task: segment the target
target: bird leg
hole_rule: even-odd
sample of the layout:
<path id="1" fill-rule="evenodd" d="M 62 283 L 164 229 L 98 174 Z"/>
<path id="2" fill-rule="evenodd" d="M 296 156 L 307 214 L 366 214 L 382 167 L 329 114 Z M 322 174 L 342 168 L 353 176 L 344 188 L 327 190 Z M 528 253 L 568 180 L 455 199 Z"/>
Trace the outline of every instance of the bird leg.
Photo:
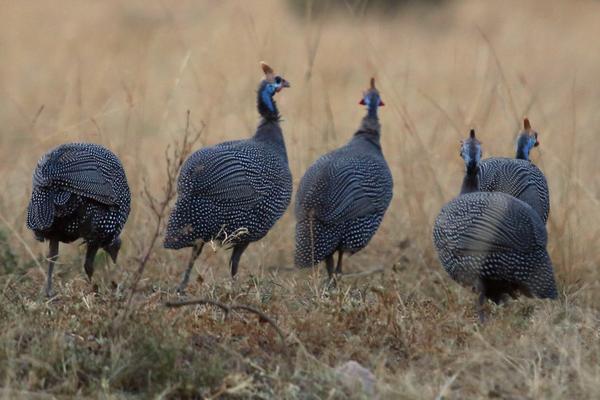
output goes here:
<path id="1" fill-rule="evenodd" d="M 98 246 L 88 243 L 84 265 L 84 269 L 87 275 L 90 282 L 91 282 L 94 271 L 94 262 L 96 254 L 98 250 Z"/>
<path id="2" fill-rule="evenodd" d="M 56 240 L 50 240 L 49 244 L 48 267 L 47 284 L 46 282 L 45 294 L 48 299 L 54 296 L 54 294 L 52 291 L 52 276 L 55 263 L 58 257 L 59 246 L 59 242 Z"/>
<path id="3" fill-rule="evenodd" d="M 337 282 L 335 274 L 334 265 L 334 257 L 333 252 L 332 254 L 326 257 L 325 260 L 328 276 L 327 282 L 326 284 L 329 289 L 335 288 L 337 286 Z"/>
<path id="4" fill-rule="evenodd" d="M 483 325 L 486 321 L 486 317 L 483 306 L 486 300 L 486 295 L 482 292 L 481 292 L 477 301 L 477 310 L 479 321 Z"/>
<path id="5" fill-rule="evenodd" d="M 103 248 L 109 255 L 114 263 L 116 263 L 118 254 L 120 250 L 121 244 L 121 240 L 122 239 L 118 238 L 111 243 L 107 246 Z"/>
<path id="6" fill-rule="evenodd" d="M 241 243 L 243 244 L 238 244 L 233 247 L 233 249 L 230 261 L 231 273 L 233 279 L 236 275 L 238 271 L 239 260 L 240 260 L 242 254 L 246 249 L 248 247 L 249 243 Z"/>
<path id="7" fill-rule="evenodd" d="M 342 274 L 342 264 L 343 252 L 342 250 L 338 250 L 338 260 L 336 270 L 336 274 Z"/>
<path id="8" fill-rule="evenodd" d="M 188 284 L 191 272 L 192 269 L 196 260 L 200 256 L 205 242 L 195 243 L 192 249 L 191 256 L 190 258 L 182 280 L 176 289 L 177 293 L 181 295 L 185 295 L 185 290 Z"/>
<path id="9" fill-rule="evenodd" d="M 331 254 L 325 259 L 328 275 L 330 282 L 334 277 L 334 263 L 333 254 Z"/>
<path id="10" fill-rule="evenodd" d="M 480 279 L 478 279 L 473 288 L 474 291 L 479 294 L 479 295 L 476 301 L 476 308 L 480 324 L 484 324 L 486 320 L 486 316 L 484 310 L 484 306 L 486 299 L 486 292 L 484 282 Z"/>

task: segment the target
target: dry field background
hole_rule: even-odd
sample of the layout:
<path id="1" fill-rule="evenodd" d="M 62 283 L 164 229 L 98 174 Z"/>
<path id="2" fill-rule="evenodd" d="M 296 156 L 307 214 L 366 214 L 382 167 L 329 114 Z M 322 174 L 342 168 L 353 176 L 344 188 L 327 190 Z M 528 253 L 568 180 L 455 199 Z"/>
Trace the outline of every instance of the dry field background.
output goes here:
<path id="1" fill-rule="evenodd" d="M 0 398 L 122 397 L 197 398 L 444 398 L 569 399 L 600 397 L 600 278 L 599 147 L 600 1 L 449 2 L 431 7 L 401 9 L 397 15 L 364 15 L 352 5 L 324 18 L 294 15 L 283 1 L 259 1 L 118 1 L 0 2 L 0 177 Z M 156 221 L 140 194 L 145 184 L 158 195 L 165 183 L 163 150 L 182 137 L 189 109 L 192 130 L 206 124 L 197 147 L 251 135 L 256 125 L 255 90 L 261 76 L 257 61 L 266 60 L 293 85 L 277 96 L 295 184 L 315 157 L 348 141 L 365 111 L 356 104 L 371 75 L 375 75 L 386 106 L 381 111 L 383 148 L 395 179 L 394 200 L 377 235 L 364 251 L 347 260 L 348 275 L 334 291 L 323 288 L 324 275 L 292 268 L 294 218 L 289 211 L 264 240 L 251 246 L 242 259 L 240 280 L 231 284 L 226 266 L 228 251 L 205 251 L 195 268 L 189 296 L 252 305 L 271 316 L 287 337 L 283 344 L 274 329 L 251 313 L 233 312 L 227 317 L 211 306 L 166 309 L 189 253 L 154 249 L 131 302 L 127 302 L 140 254 L 147 250 Z M 438 264 L 430 239 L 432 222 L 440 206 L 458 193 L 462 172 L 457 143 L 473 125 L 482 139 L 485 155 L 512 155 L 514 137 L 525 114 L 539 132 L 541 145 L 532 156 L 548 177 L 552 198 L 548 243 L 560 288 L 560 299 L 554 303 L 522 299 L 501 307 L 490 306 L 491 319 L 484 327 L 475 323 L 474 295 L 451 281 Z M 24 225 L 32 171 L 38 158 L 52 146 L 69 141 L 92 141 L 108 146 L 122 158 L 134 197 L 118 266 L 98 256 L 94 292 L 82 273 L 82 247 L 63 245 L 55 283 L 59 298 L 49 303 L 39 295 L 44 279 L 46 244 L 36 243 Z M 376 375 L 375 389 L 348 386 L 334 368 L 354 359 Z"/>

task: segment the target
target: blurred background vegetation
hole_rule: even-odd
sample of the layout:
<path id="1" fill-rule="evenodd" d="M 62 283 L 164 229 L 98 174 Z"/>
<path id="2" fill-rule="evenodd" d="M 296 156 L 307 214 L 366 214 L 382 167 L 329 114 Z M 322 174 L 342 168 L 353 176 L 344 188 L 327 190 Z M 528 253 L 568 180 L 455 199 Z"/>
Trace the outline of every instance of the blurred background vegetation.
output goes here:
<path id="1" fill-rule="evenodd" d="M 374 372 L 382 398 L 600 398 L 600 321 L 600 230 L 598 162 L 600 127 L 600 55 L 598 48 L 600 1 L 360 1 L 238 0 L 126 1 L 62 0 L 30 2 L 2 1 L 0 5 L 0 292 L 0 398 L 31 398 L 31 392 L 48 396 L 214 398 L 369 398 L 368 394 L 341 386 L 334 368 L 352 358 Z M 249 247 L 243 258 L 237 285 L 228 280 L 226 251 L 205 251 L 198 263 L 189 295 L 251 304 L 271 315 L 290 337 L 284 351 L 274 330 L 246 315 L 225 316 L 212 308 L 164 309 L 189 254 L 156 248 L 133 301 L 135 312 L 127 324 L 115 328 L 138 257 L 151 236 L 152 214 L 139 198 L 145 181 L 156 194 L 165 183 L 163 153 L 182 134 L 189 109 L 193 128 L 206 124 L 200 146 L 251 136 L 256 124 L 255 91 L 261 76 L 258 61 L 265 60 L 292 83 L 292 88 L 277 95 L 294 183 L 317 157 L 349 140 L 365 111 L 357 104 L 372 75 L 386 104 L 381 110 L 382 144 L 395 181 L 394 198 L 377 235 L 365 250 L 346 260 L 349 273 L 384 271 L 344 281 L 337 291 L 324 291 L 321 278 L 310 271 L 296 271 L 292 264 L 294 220 L 290 209 L 265 239 Z M 492 309 L 488 326 L 474 325 L 473 294 L 451 281 L 440 267 L 431 243 L 431 223 L 442 205 L 458 193 L 464 169 L 457 148 L 471 127 L 476 127 L 486 156 L 514 156 L 514 139 L 526 114 L 541 136 L 532 157 L 548 178 L 551 194 L 548 247 L 560 286 L 560 300 L 553 303 L 523 299 Z M 47 245 L 36 242 L 24 226 L 33 170 L 38 159 L 51 147 L 69 141 L 92 141 L 109 147 L 123 160 L 133 195 L 132 212 L 123 236 L 123 248 L 116 266 L 99 256 L 95 278 L 98 294 L 86 280 L 81 265 L 84 248 L 77 245 L 62 246 L 55 284 L 60 298 L 52 303 L 40 298 Z"/>
<path id="2" fill-rule="evenodd" d="M 320 17 L 338 13 L 345 13 L 349 11 L 356 14 L 361 15 L 372 13 L 376 13 L 379 17 L 386 18 L 393 18 L 398 13 L 407 8 L 425 8 L 437 6 L 443 6 L 443 3 L 451 0 L 287 0 L 293 13 L 301 17 L 309 14 L 313 16 Z"/>

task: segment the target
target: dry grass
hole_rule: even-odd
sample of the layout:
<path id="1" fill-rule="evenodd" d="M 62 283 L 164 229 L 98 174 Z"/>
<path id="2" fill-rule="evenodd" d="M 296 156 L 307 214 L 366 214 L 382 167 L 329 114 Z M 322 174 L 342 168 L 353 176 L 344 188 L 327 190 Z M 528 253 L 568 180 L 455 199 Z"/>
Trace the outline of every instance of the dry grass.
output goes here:
<path id="1" fill-rule="evenodd" d="M 343 385 L 332 368 L 353 359 L 375 372 L 379 398 L 474 398 L 600 398 L 599 241 L 598 129 L 600 125 L 598 77 L 599 2 L 456 2 L 442 8 L 408 10 L 393 18 L 368 18 L 348 10 L 324 20 L 292 17 L 279 0 L 250 2 L 108 2 L 74 1 L 35 3 L 3 2 L 0 17 L 0 122 L 0 174 L 3 180 L 0 208 L 0 398 L 104 397 L 217 398 L 366 398 L 370 395 Z M 164 307 L 180 277 L 187 254 L 156 249 L 149 260 L 125 319 L 129 287 L 139 265 L 137 258 L 151 241 L 156 218 L 141 196 L 145 179 L 157 195 L 165 183 L 163 153 L 167 145 L 182 136 L 188 108 L 194 130 L 206 123 L 201 140 L 203 146 L 250 135 L 257 122 L 253 95 L 260 75 L 257 61 L 266 59 L 293 84 L 278 99 L 295 182 L 318 155 L 347 141 L 364 111 L 356 105 L 371 73 L 376 74 L 386 107 L 382 109 L 383 145 L 395 179 L 395 197 L 381 228 L 369 247 L 347 261 L 351 273 L 383 268 L 383 273 L 345 278 L 336 290 L 323 290 L 323 275 L 292 269 L 293 219 L 288 212 L 265 239 L 249 248 L 242 260 L 240 280 L 233 285 L 227 278 L 226 252 L 204 251 L 188 292 L 219 302 L 251 305 L 273 318 L 286 337 L 283 344 L 274 328 L 255 314 L 231 310 L 227 315 L 210 305 L 173 309 Z M 477 127 L 487 155 L 510 155 L 519 120 L 526 113 L 540 134 L 541 147 L 533 159 L 546 172 L 553 197 L 548 242 L 560 287 L 560 300 L 552 303 L 522 299 L 491 310 L 491 321 L 482 327 L 475 323 L 472 295 L 449 280 L 437 262 L 430 240 L 431 222 L 442 204 L 456 194 L 462 175 L 457 143 L 471 125 Z M 98 293 L 94 293 L 82 274 L 82 248 L 62 245 L 55 287 L 61 298 L 49 304 L 40 297 L 46 246 L 34 241 L 24 225 L 32 169 L 43 151 L 64 141 L 94 141 L 111 147 L 124 161 L 134 199 L 118 267 L 99 255 L 97 273 Z"/>

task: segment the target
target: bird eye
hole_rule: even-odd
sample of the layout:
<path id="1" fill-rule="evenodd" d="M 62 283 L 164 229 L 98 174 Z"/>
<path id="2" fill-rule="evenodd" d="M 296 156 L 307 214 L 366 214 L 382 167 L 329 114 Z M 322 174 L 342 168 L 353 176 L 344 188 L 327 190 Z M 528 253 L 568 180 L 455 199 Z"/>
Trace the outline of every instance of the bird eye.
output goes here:
<path id="1" fill-rule="evenodd" d="M 276 76 L 275 79 L 275 83 L 280 84 L 282 82 L 282 78 L 278 76 Z"/>

